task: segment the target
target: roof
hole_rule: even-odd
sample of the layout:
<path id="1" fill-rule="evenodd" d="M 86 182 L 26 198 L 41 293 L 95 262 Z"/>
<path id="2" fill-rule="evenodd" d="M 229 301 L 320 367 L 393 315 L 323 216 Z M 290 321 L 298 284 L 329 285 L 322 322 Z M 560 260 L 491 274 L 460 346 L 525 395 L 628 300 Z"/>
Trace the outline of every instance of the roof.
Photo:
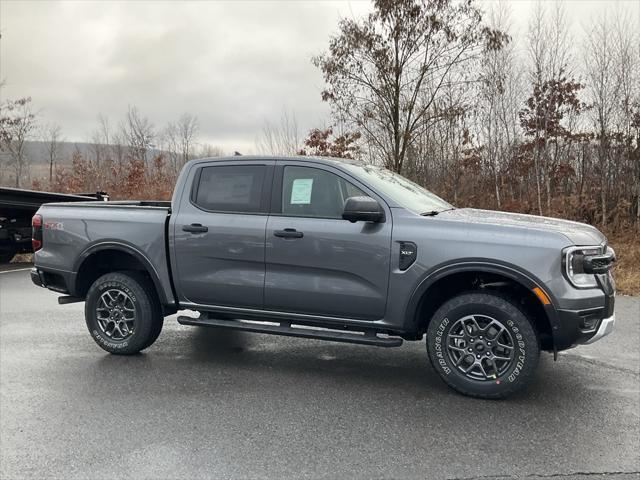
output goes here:
<path id="1" fill-rule="evenodd" d="M 189 161 L 195 163 L 205 161 L 252 161 L 275 160 L 292 160 L 304 162 L 309 162 L 325 164 L 329 165 L 342 164 L 365 165 L 365 162 L 358 160 L 333 157 L 317 156 L 303 156 L 299 155 L 295 156 L 280 156 L 258 155 L 238 155 L 234 156 L 214 157 L 196 159 Z"/>

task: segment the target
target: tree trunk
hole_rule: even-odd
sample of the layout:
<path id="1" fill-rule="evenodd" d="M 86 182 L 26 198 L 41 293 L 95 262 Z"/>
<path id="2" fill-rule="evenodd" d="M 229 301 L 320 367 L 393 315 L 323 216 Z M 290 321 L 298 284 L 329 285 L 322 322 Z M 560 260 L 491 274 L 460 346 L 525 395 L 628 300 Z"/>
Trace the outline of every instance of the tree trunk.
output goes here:
<path id="1" fill-rule="evenodd" d="M 543 214 L 542 208 L 541 197 L 541 191 L 539 173 L 539 150 L 536 146 L 536 153 L 534 153 L 534 170 L 536 185 L 537 203 L 539 215 Z"/>
<path id="2" fill-rule="evenodd" d="M 550 215 L 551 209 L 551 195 L 550 176 L 548 172 L 547 172 L 545 176 L 546 195 L 546 199 L 547 215 Z"/>

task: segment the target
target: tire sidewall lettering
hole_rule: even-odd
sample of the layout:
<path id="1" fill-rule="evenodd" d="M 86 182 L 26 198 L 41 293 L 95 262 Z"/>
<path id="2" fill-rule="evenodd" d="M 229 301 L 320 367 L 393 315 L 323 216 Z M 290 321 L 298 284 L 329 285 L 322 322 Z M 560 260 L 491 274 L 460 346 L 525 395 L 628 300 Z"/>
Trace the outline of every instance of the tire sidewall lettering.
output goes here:
<path id="1" fill-rule="evenodd" d="M 448 317 L 445 317 L 440 323 L 437 328 L 435 337 L 434 342 L 434 349 L 437 360 L 438 365 L 445 375 L 449 375 L 451 372 L 451 368 L 448 366 L 443 349 L 443 335 L 450 323 Z"/>
<path id="2" fill-rule="evenodd" d="M 123 284 L 119 282 L 115 281 L 111 281 L 100 284 L 98 288 L 99 292 L 102 293 L 106 290 L 113 289 L 117 289 L 122 291 L 128 295 L 131 299 L 133 301 L 134 305 L 137 304 L 137 298 L 134 292 L 130 288 Z"/>
<path id="3" fill-rule="evenodd" d="M 103 337 L 99 331 L 94 328 L 91 333 L 97 341 L 106 347 L 114 349 L 122 349 L 126 348 L 129 344 L 128 340 L 118 343 L 110 341 Z"/>
<path id="4" fill-rule="evenodd" d="M 515 353 L 515 363 L 512 371 L 506 378 L 508 382 L 512 383 L 516 381 L 524 368 L 526 359 L 526 346 L 522 335 L 519 328 L 515 324 L 512 319 L 508 319 L 506 323 L 511 330 L 515 338 L 515 343 L 514 348 L 516 349 Z"/>

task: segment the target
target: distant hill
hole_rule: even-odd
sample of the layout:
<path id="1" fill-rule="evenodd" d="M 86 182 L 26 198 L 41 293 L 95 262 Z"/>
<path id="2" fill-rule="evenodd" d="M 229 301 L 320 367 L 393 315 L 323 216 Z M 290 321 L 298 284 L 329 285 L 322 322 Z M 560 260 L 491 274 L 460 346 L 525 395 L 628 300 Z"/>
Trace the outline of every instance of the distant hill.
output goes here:
<path id="1" fill-rule="evenodd" d="M 59 149 L 57 156 L 56 163 L 59 165 L 71 164 L 74 152 L 77 151 L 84 157 L 92 160 L 95 156 L 95 148 L 99 144 L 82 142 L 60 142 Z M 29 141 L 25 143 L 25 150 L 29 163 L 33 166 L 48 165 L 49 159 L 45 142 L 41 141 Z M 153 155 L 163 152 L 163 150 L 149 149 L 149 158 Z M 9 160 L 5 154 L 0 153 L 0 162 Z"/>
<path id="2" fill-rule="evenodd" d="M 85 157 L 89 157 L 93 156 L 93 150 L 96 144 L 81 142 L 60 142 L 59 151 L 57 161 L 58 164 L 70 164 L 72 159 L 73 153 L 77 150 Z M 30 141 L 25 144 L 26 155 L 32 165 L 44 164 L 48 164 L 49 160 L 45 142 L 39 141 Z"/>

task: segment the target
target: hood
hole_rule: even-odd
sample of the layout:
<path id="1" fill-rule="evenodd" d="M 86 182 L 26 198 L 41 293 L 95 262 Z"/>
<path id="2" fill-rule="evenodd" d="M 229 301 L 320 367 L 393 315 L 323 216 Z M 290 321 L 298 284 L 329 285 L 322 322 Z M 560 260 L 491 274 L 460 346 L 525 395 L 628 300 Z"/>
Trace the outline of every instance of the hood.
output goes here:
<path id="1" fill-rule="evenodd" d="M 587 224 L 554 218 L 523 214 L 467 208 L 461 208 L 442 212 L 437 217 L 443 220 L 460 221 L 498 227 L 512 227 L 559 233 L 567 237 L 573 245 L 599 245 L 606 240 L 605 236 L 597 229 Z"/>

